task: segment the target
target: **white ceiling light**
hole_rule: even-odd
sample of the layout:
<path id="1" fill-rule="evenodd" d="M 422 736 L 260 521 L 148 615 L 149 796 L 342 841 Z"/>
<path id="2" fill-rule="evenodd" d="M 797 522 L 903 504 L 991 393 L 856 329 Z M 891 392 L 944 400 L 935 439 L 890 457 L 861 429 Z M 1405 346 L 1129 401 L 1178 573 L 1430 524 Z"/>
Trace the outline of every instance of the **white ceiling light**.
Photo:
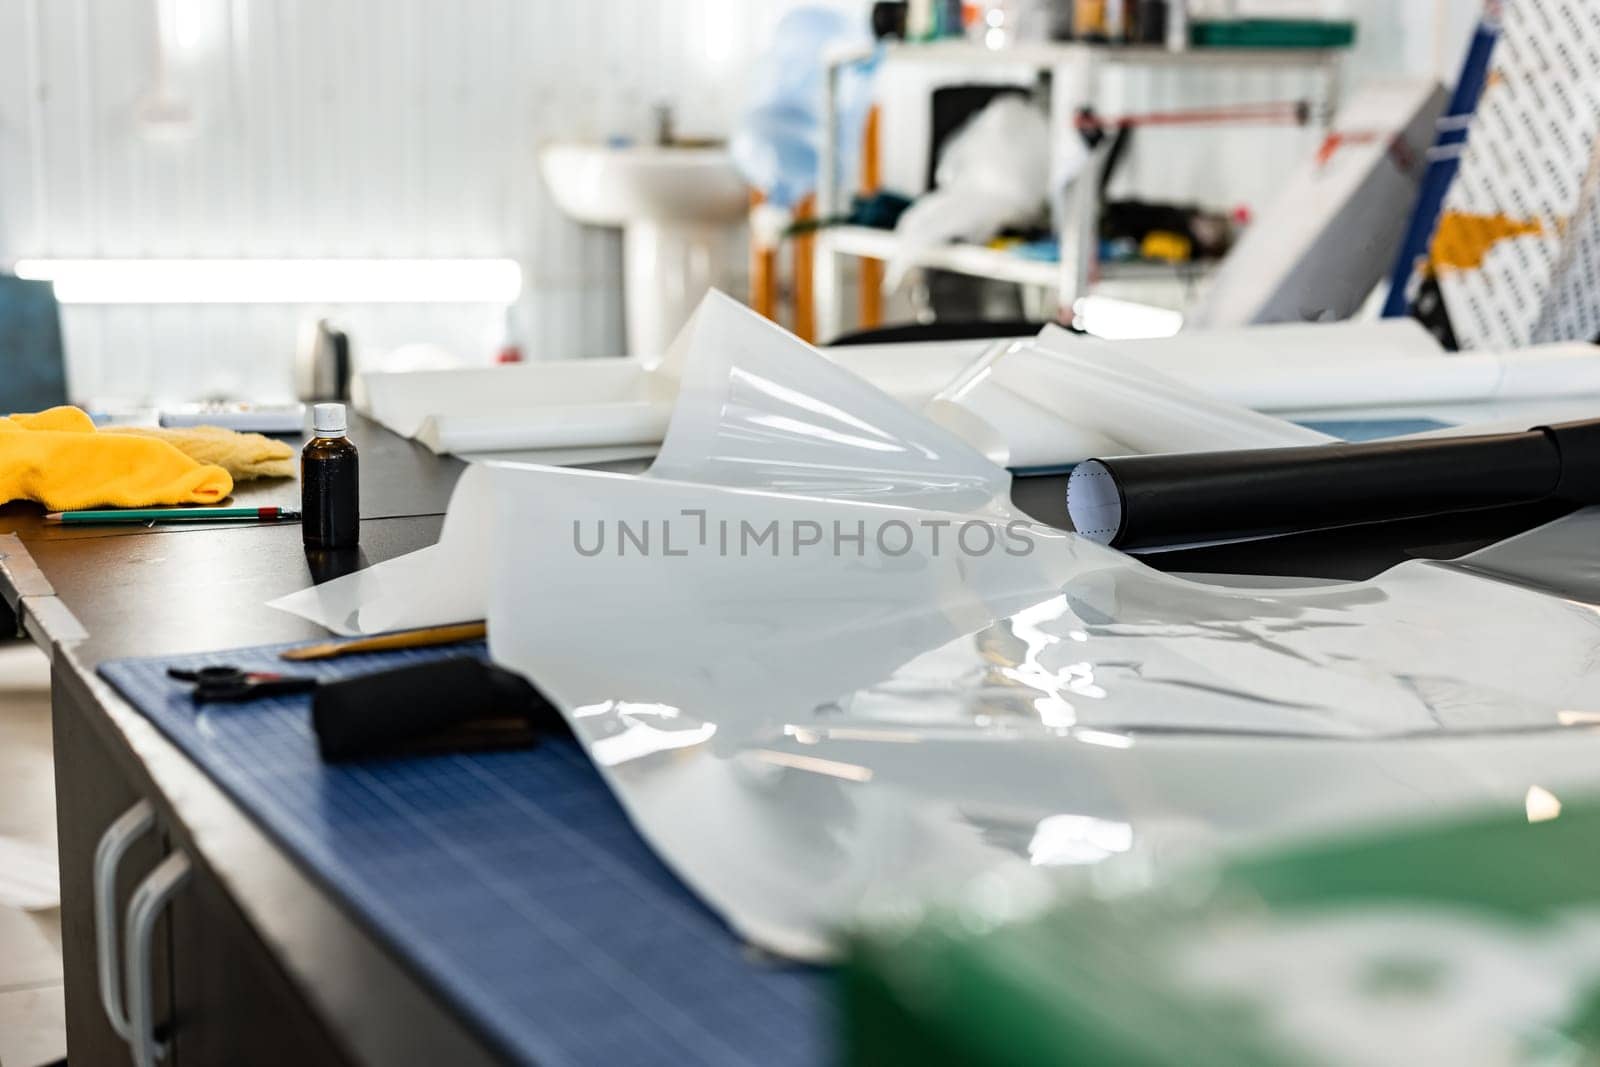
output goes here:
<path id="1" fill-rule="evenodd" d="M 21 278 L 53 281 L 57 298 L 63 304 L 206 304 L 513 303 L 520 294 L 522 282 L 519 264 L 511 259 L 25 259 L 16 261 L 13 271 Z"/>

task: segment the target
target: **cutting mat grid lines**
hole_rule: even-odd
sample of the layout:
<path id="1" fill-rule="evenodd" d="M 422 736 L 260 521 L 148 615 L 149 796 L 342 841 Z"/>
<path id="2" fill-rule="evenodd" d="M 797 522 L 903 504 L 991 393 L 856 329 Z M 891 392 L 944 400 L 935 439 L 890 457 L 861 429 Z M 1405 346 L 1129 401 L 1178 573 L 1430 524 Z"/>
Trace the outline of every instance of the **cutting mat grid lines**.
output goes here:
<path id="1" fill-rule="evenodd" d="M 168 679 L 167 668 L 230 664 L 257 670 L 282 670 L 278 646 L 170 658 L 111 661 L 100 673 L 201 767 L 308 870 L 324 883 L 496 1045 L 527 1062 L 816 1063 L 829 1057 L 827 976 L 816 970 L 761 962 L 665 868 L 638 836 L 576 742 L 555 739 L 530 750 L 326 765 L 319 760 L 309 722 L 309 696 L 291 696 L 196 711 L 186 685 Z M 326 681 L 458 655 L 487 655 L 482 645 L 453 650 L 415 650 L 293 666 Z"/>

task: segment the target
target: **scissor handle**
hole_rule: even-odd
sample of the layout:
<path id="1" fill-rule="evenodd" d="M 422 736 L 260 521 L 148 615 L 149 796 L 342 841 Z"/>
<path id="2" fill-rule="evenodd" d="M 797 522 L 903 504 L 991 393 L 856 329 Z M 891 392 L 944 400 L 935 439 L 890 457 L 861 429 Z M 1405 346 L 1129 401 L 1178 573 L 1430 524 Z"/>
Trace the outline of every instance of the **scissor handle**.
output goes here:
<path id="1" fill-rule="evenodd" d="M 252 683 L 250 687 L 252 691 L 266 694 L 304 692 L 316 689 L 320 683 L 316 678 L 300 676 L 282 676 Z"/>
<path id="2" fill-rule="evenodd" d="M 200 684 L 215 685 L 243 682 L 248 676 L 246 672 L 235 666 L 212 666 L 194 669 L 169 668 L 167 673 L 172 679 Z"/>
<path id="3" fill-rule="evenodd" d="M 196 703 L 243 701 L 276 694 L 309 691 L 318 685 L 316 678 L 278 674 L 274 672 L 251 672 L 230 664 L 195 669 L 169 668 L 167 672 L 170 678 L 195 684 L 193 698 Z"/>
<path id="4" fill-rule="evenodd" d="M 305 692 L 317 688 L 317 679 L 306 677 L 282 677 L 253 681 L 247 675 L 236 681 L 200 681 L 197 685 L 194 696 L 195 703 L 245 701 L 290 693 Z"/>

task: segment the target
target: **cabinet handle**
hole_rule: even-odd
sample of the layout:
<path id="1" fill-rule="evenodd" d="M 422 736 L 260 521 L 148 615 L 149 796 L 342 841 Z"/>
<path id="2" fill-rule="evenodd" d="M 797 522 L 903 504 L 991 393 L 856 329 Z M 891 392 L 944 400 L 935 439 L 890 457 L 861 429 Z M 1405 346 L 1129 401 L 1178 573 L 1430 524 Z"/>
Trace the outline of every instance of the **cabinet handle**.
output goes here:
<path id="1" fill-rule="evenodd" d="M 129 1039 L 136 1067 L 154 1067 L 167 1051 L 166 1043 L 157 1041 L 155 1035 L 153 980 L 151 963 L 153 930 L 159 915 L 179 888 L 185 883 L 191 872 L 191 864 L 185 852 L 175 851 L 153 870 L 137 888 L 130 899 L 126 918 L 125 945 L 126 984 L 131 1033 Z"/>
<path id="2" fill-rule="evenodd" d="M 108 827 L 97 844 L 92 875 L 92 889 L 96 943 L 96 959 L 101 1000 L 107 1017 L 114 1031 L 125 1041 L 130 1040 L 131 1028 L 122 995 L 121 970 L 118 959 L 115 900 L 117 871 L 128 848 L 138 839 L 151 830 L 154 824 L 154 808 L 148 800 L 140 800 Z"/>

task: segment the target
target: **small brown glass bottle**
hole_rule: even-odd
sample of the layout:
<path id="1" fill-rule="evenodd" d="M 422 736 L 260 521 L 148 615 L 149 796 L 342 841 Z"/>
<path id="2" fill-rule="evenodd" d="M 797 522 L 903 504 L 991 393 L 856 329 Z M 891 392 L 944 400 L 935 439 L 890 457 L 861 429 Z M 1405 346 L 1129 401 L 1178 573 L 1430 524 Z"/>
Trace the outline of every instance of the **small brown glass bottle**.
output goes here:
<path id="1" fill-rule="evenodd" d="M 314 436 L 301 453 L 301 467 L 303 540 L 307 548 L 330 549 L 355 547 L 359 540 L 359 502 L 358 451 L 346 436 L 347 424 L 345 407 L 341 404 L 316 404 L 313 409 Z"/>

